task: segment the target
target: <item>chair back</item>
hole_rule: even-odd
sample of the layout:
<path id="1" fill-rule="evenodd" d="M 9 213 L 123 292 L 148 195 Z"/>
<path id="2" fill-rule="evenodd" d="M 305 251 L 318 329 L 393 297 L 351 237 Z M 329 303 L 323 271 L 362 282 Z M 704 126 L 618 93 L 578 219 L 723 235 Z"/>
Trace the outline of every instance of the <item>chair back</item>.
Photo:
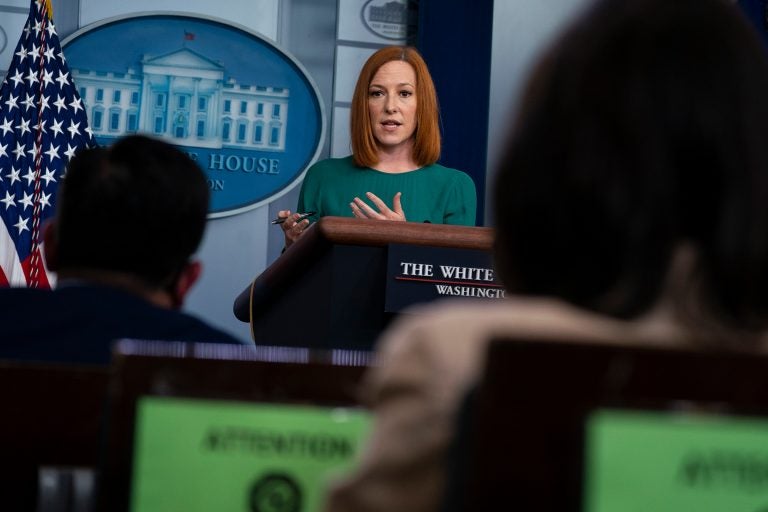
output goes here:
<path id="1" fill-rule="evenodd" d="M 41 472 L 58 468 L 81 468 L 93 470 L 99 461 L 101 434 L 110 371 L 104 367 L 10 361 L 0 361 L 0 448 L 0 495 L 9 509 L 34 509 L 40 493 L 39 484 Z"/>
<path id="2" fill-rule="evenodd" d="M 116 346 L 105 461 L 99 495 L 100 509 L 113 511 L 157 509 L 159 496 L 183 510 L 227 509 L 227 503 L 206 504 L 205 499 L 237 501 L 283 499 L 317 500 L 327 467 L 335 466 L 329 460 L 338 455 L 341 467 L 353 460 L 368 422 L 367 413 L 358 407 L 357 386 L 372 358 L 368 352 L 324 351 L 285 347 L 252 347 L 220 345 L 123 341 Z M 308 456 L 306 467 L 310 474 L 292 474 L 290 458 Z M 336 425 L 343 434 L 335 437 Z M 272 464 L 267 472 L 262 466 Z"/>
<path id="3" fill-rule="evenodd" d="M 749 481 L 768 462 L 764 449 L 768 441 L 768 363 L 767 354 L 686 348 L 653 348 L 620 344 L 615 345 L 498 338 L 490 344 L 484 374 L 462 408 L 452 460 L 445 510 L 498 510 L 498 504 L 513 510 L 589 512 L 626 509 L 616 503 L 649 503 L 635 510 L 737 510 L 739 501 L 751 493 L 755 511 L 768 497 L 768 488 Z M 717 493 L 723 501 L 711 499 Z"/>

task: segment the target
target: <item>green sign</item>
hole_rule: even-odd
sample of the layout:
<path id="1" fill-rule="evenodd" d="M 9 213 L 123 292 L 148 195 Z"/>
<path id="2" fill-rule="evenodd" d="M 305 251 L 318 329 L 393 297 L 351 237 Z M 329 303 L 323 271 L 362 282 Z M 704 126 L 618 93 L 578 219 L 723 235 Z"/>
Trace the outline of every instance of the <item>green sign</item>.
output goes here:
<path id="1" fill-rule="evenodd" d="M 768 512 L 768 421 L 725 416 L 617 411 L 598 411 L 589 418 L 586 428 L 585 469 L 585 512 Z"/>
<path id="2" fill-rule="evenodd" d="M 370 425 L 369 414 L 361 410 L 318 407 L 146 397 L 138 402 L 132 490 L 132 508 L 133 512 L 176 510 L 186 511 L 310 512 L 319 510 L 329 482 L 353 467 Z"/>

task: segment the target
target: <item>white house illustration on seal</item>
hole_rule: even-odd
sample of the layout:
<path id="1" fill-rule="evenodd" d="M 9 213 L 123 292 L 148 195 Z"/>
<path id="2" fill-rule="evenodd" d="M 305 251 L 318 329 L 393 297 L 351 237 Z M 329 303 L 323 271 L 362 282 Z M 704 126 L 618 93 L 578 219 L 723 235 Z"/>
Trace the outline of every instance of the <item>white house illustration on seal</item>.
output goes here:
<path id="1" fill-rule="evenodd" d="M 143 56 L 140 61 L 140 71 L 128 68 L 125 73 L 104 72 L 72 68 L 72 74 L 86 107 L 94 136 L 112 138 L 139 131 L 152 134 L 178 146 L 213 148 L 232 148 L 284 152 L 288 114 L 289 90 L 285 88 L 238 84 L 233 78 L 226 79 L 224 66 L 188 48 L 184 47 L 173 52 L 159 56 Z"/>

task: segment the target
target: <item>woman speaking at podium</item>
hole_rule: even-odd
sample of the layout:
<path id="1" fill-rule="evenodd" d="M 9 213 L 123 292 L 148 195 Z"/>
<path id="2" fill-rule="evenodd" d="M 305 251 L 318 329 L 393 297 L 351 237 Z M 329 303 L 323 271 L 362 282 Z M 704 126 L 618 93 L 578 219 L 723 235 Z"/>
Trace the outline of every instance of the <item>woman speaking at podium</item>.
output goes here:
<path id="1" fill-rule="evenodd" d="M 312 221 L 324 216 L 342 216 L 383 220 L 425 222 L 474 226 L 476 213 L 476 194 L 474 182 L 465 172 L 437 165 L 441 147 L 436 90 L 425 62 L 416 50 L 410 47 L 391 46 L 377 50 L 363 66 L 354 91 L 351 110 L 351 136 L 352 156 L 327 159 L 314 164 L 307 172 L 301 188 L 296 212 L 280 211 L 278 217 L 285 235 L 286 246 L 291 245 Z"/>

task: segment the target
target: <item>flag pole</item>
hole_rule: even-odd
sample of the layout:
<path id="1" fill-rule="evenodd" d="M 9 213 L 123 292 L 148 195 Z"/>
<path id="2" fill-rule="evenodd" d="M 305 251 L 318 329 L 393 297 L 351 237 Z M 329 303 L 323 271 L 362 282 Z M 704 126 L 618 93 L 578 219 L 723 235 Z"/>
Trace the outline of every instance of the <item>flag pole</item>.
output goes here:
<path id="1" fill-rule="evenodd" d="M 47 28 L 52 15 L 52 7 L 49 0 L 44 0 L 40 7 L 43 13 L 40 29 L 40 46 L 38 50 L 39 63 L 37 75 L 39 87 L 39 92 L 37 96 L 37 102 L 38 118 L 36 126 L 35 159 L 33 204 L 30 263 L 30 272 L 28 284 L 28 288 L 38 288 L 40 284 L 40 278 L 42 263 L 40 252 L 40 198 L 41 188 L 40 177 L 42 166 L 42 154 L 43 118 L 44 110 L 43 101 L 45 86 L 45 54 L 47 50 Z"/>

